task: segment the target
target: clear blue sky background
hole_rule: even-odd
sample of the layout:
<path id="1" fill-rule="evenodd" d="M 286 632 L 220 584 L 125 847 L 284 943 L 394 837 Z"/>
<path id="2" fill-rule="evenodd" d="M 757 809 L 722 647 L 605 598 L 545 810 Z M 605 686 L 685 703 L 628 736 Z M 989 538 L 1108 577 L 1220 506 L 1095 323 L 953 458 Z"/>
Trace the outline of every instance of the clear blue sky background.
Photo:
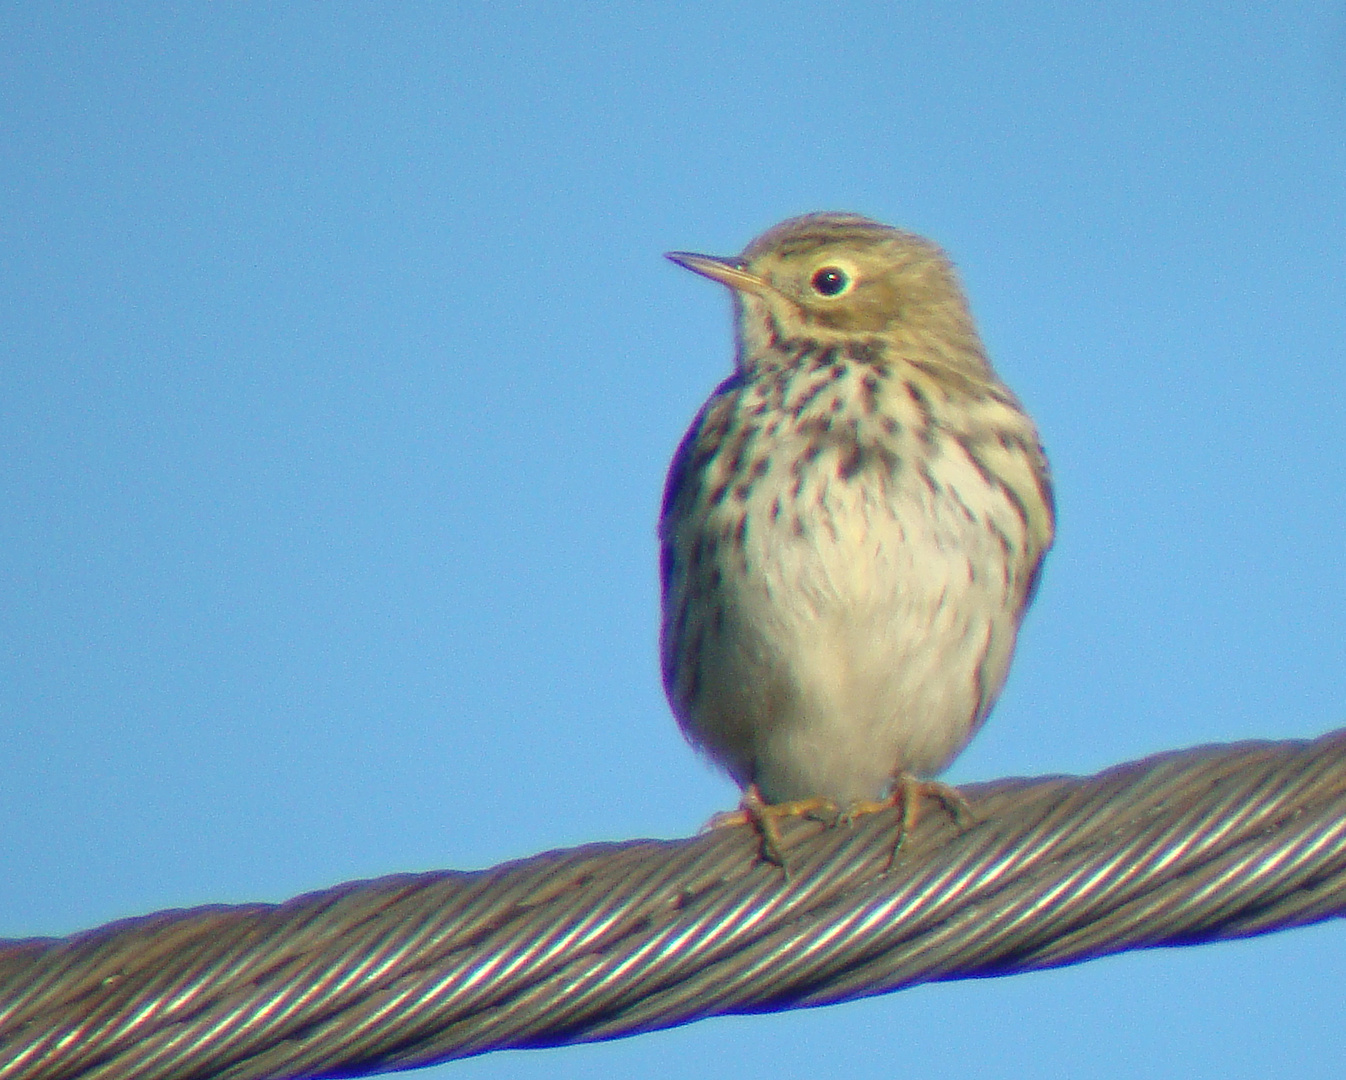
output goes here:
<path id="1" fill-rule="evenodd" d="M 696 407 L 729 366 L 728 301 L 719 289 L 663 261 L 667 248 L 732 253 L 779 218 L 815 209 L 851 209 L 932 235 L 958 260 L 995 363 L 1037 417 L 1057 474 L 1061 530 L 1003 702 L 951 779 L 1094 770 L 1166 748 L 1255 737 L 1308 737 L 1346 722 L 1346 430 L 1346 17 L 1339 3 L 737 3 L 6 4 L 0 19 L 0 746 L 0 936 L 61 934 L 164 907 L 279 899 L 350 879 L 428 868 L 472 868 L 589 840 L 688 835 L 736 792 L 680 741 L 657 679 L 654 521 L 666 462 Z M 423 1074 L 448 1077 L 1189 1077 L 1340 1076 L 1346 927 L 1330 924 L 1250 942 L 1129 956 L 1033 976 L 937 986 L 821 1011 L 718 1020 L 602 1046 L 490 1056 Z"/>

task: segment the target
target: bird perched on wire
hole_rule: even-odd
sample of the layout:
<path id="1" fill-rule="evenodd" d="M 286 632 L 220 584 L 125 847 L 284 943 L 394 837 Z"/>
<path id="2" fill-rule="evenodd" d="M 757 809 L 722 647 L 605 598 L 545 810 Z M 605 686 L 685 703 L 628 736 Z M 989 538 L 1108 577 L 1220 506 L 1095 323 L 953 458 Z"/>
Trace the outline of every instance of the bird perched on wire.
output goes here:
<path id="1" fill-rule="evenodd" d="M 851 213 L 816 213 L 788 220 L 755 239 L 737 259 L 673 252 L 668 259 L 732 289 L 738 334 L 735 370 L 710 396 L 681 442 L 668 474 L 660 522 L 662 598 L 661 662 L 666 692 L 684 734 L 728 772 L 745 792 L 740 815 L 759 826 L 766 857 L 782 863 L 776 818 L 823 809 L 845 817 L 895 804 L 901 810 L 899 845 L 924 795 L 936 796 L 961 821 L 967 805 L 954 789 L 930 781 L 952 761 L 984 721 L 1005 682 L 1020 625 L 1055 530 L 1049 469 L 1034 424 L 987 360 L 953 267 L 941 249 L 925 239 Z"/>

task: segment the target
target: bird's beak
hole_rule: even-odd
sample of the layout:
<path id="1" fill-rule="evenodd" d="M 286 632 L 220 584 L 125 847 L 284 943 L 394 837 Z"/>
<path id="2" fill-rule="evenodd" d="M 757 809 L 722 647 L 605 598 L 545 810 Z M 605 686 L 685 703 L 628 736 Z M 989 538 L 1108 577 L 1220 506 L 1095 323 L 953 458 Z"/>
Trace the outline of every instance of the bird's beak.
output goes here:
<path id="1" fill-rule="evenodd" d="M 763 279 L 746 271 L 740 259 L 722 258 L 687 252 L 668 252 L 666 257 L 680 266 L 725 285 L 734 290 L 763 294 L 770 288 Z"/>

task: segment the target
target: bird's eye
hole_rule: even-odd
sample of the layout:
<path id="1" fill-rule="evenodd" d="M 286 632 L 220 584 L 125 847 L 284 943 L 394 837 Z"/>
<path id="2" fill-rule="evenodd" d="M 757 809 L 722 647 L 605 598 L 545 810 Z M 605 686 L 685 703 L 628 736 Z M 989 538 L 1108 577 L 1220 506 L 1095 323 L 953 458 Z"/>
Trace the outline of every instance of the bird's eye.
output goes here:
<path id="1" fill-rule="evenodd" d="M 810 280 L 811 287 L 819 294 L 826 297 L 835 297 L 846 291 L 851 286 L 851 278 L 844 270 L 835 266 L 826 266 L 816 271 Z"/>

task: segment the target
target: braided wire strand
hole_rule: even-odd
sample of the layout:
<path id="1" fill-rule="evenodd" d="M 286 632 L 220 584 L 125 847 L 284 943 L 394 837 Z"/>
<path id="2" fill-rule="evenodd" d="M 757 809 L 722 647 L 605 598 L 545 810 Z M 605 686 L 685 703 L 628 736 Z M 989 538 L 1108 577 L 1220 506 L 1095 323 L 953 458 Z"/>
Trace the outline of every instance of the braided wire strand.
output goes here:
<path id="1" fill-rule="evenodd" d="M 64 939 L 0 942 L 0 1080 L 250 1080 L 359 1075 L 416 1067 L 495 1050 L 615 1038 L 713 1016 L 829 1004 L 936 980 L 1010 974 L 1076 962 L 1129 949 L 1192 944 L 1300 926 L 1346 913 L 1346 731 L 1309 742 L 1250 743 L 1169 753 L 1086 777 L 1007 780 L 965 788 L 977 824 L 961 832 L 943 813 L 927 811 L 892 861 L 896 817 L 883 812 L 838 827 L 804 820 L 785 827 L 789 874 L 760 860 L 749 829 L 720 829 L 688 840 L 586 845 L 471 873 L 447 871 L 350 883 L 274 905 L 213 906 L 125 920 Z"/>

